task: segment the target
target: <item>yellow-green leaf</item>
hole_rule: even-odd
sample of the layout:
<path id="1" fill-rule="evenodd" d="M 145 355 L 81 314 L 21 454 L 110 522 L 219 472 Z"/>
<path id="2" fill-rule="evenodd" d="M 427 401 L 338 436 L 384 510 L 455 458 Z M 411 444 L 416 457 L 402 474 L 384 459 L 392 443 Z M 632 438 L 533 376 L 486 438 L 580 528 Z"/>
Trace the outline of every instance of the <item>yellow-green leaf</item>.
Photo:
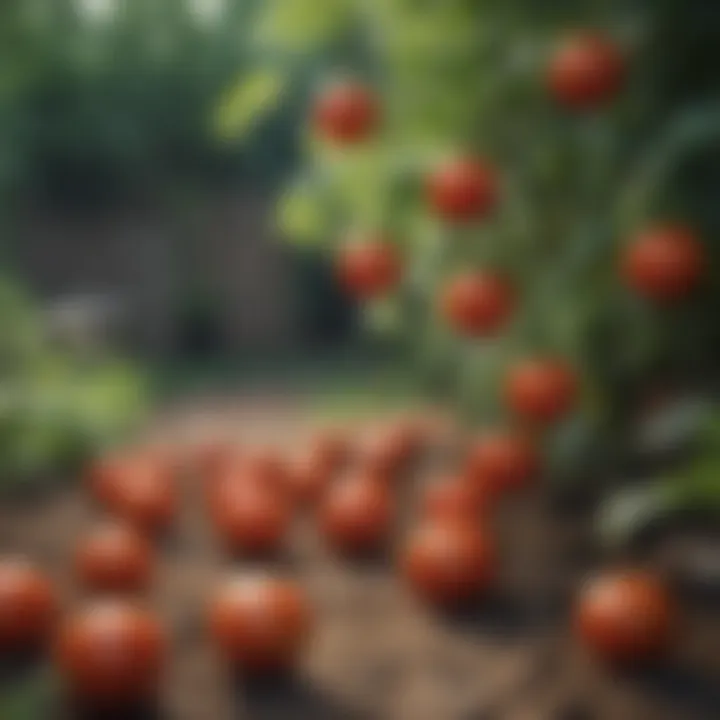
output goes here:
<path id="1" fill-rule="evenodd" d="M 258 120 L 276 108 L 287 84 L 285 76 L 279 70 L 269 69 L 261 69 L 243 78 L 228 90 L 217 108 L 214 119 L 214 125 L 217 135 L 224 139 L 241 138 L 247 134 Z"/>

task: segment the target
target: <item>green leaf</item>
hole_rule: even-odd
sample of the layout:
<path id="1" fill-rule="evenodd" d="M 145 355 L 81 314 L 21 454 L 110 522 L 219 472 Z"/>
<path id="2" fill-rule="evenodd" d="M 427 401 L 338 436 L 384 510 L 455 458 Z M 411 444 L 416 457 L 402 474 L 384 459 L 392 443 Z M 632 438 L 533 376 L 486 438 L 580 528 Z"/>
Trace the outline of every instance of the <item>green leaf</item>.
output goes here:
<path id="1" fill-rule="evenodd" d="M 275 53 L 303 53 L 320 50 L 328 43 L 339 37 L 347 27 L 350 16 L 350 6 L 346 0 L 264 0 L 264 7 L 255 29 L 255 43 L 260 51 Z"/>
<path id="2" fill-rule="evenodd" d="M 302 181 L 289 188 L 281 197 L 276 207 L 276 224 L 283 237 L 295 245 L 307 247 L 319 244 L 328 236 L 332 223 L 330 212 L 323 189 L 313 182 Z"/>
<path id="3" fill-rule="evenodd" d="M 622 489 L 604 501 L 598 512 L 596 520 L 599 537 L 606 546 L 616 547 L 624 545 L 640 532 L 646 529 L 650 524 L 662 519 L 672 510 L 672 498 L 667 489 L 661 482 L 649 485 Z"/>
<path id="4" fill-rule="evenodd" d="M 266 68 L 260 69 L 241 79 L 226 92 L 215 112 L 213 123 L 216 135 L 223 140 L 240 139 L 245 137 L 261 119 L 277 108 L 287 86 L 287 79 L 283 73 L 276 69 Z"/>

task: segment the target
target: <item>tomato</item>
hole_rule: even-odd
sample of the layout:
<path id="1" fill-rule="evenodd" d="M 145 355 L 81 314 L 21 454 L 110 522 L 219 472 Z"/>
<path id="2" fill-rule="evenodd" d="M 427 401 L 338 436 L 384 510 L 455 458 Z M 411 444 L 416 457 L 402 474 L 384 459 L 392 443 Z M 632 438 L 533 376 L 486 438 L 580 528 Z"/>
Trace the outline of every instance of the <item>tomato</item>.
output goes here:
<path id="1" fill-rule="evenodd" d="M 694 233 L 689 229 L 678 225 L 665 225 L 647 229 L 636 237 L 627 248 L 622 259 L 622 272 L 627 283 L 639 293 L 654 301 L 661 302 L 672 302 L 686 297 L 698 284 L 706 270 L 707 262 L 704 249 Z"/>
<path id="2" fill-rule="evenodd" d="M 153 550 L 145 537 L 130 527 L 117 523 L 105 523 L 82 539 L 77 548 L 75 558 L 75 572 L 81 583 L 89 589 L 102 592 L 132 592 L 144 590 L 149 586 L 153 571 Z"/>
<path id="3" fill-rule="evenodd" d="M 440 521 L 436 520 L 424 522 L 412 532 L 402 551 L 400 561 L 402 574 L 413 590 L 422 598 L 433 604 L 448 606 L 468 602 L 490 588 L 495 579 L 496 565 L 495 548 L 487 535 L 474 524 L 462 519 L 453 518 Z"/>
<path id="4" fill-rule="evenodd" d="M 238 460 L 235 465 L 237 472 L 242 473 L 250 478 L 276 490 L 282 489 L 286 485 L 289 470 L 285 460 L 270 448 L 261 448 L 249 452 Z M 233 471 L 231 466 L 228 471 Z"/>
<path id="5" fill-rule="evenodd" d="M 575 630 L 580 641 L 592 652 L 605 661 L 622 663 L 655 659 L 667 650 L 674 636 L 677 622 L 677 612 L 673 598 L 660 580 L 648 572 L 633 570 L 600 573 L 588 580 L 583 587 L 578 598 L 575 614 Z"/>
<path id="6" fill-rule="evenodd" d="M 3 558 L 0 562 L 0 653 L 9 653 L 35 650 L 48 639 L 57 616 L 58 604 L 55 591 L 49 579 L 31 563 L 20 558 Z"/>
<path id="7" fill-rule="evenodd" d="M 573 370 L 560 361 L 553 359 L 539 359 L 526 360 L 512 368 L 506 377 L 504 390 L 507 404 L 520 417 L 537 423 L 551 423 L 558 420 L 569 412 L 576 402 L 578 391 L 578 382 Z"/>
<path id="8" fill-rule="evenodd" d="M 527 485 L 538 473 L 540 463 L 537 451 L 533 443 L 526 436 L 508 431 L 496 431 L 480 437 L 470 449 L 466 462 L 466 473 L 473 483 L 495 496 L 521 489 Z"/>
<path id="9" fill-rule="evenodd" d="M 308 448 L 308 452 L 311 457 L 315 457 L 319 463 L 330 468 L 332 472 L 337 472 L 341 470 L 349 460 L 351 455 L 351 448 L 349 438 L 342 432 L 335 430 L 328 430 L 318 433 L 310 442 Z"/>
<path id="10" fill-rule="evenodd" d="M 507 322 L 514 308 L 515 296 L 513 289 L 507 281 L 496 275 L 484 272 L 467 272 L 452 279 L 444 288 L 440 298 L 440 310 L 449 325 L 461 334 L 472 336 L 487 336 L 496 334 Z"/>
<path id="11" fill-rule="evenodd" d="M 320 508 L 319 519 L 321 532 L 332 547 L 340 552 L 353 554 L 376 551 L 389 536 L 394 518 L 394 502 L 387 484 L 373 476 L 365 473 L 360 473 L 349 477 L 330 488 Z"/>
<path id="12" fill-rule="evenodd" d="M 105 503 L 113 514 L 133 526 L 146 532 L 153 533 L 166 529 L 174 518 L 177 509 L 178 495 L 174 475 L 161 464 L 143 457 L 126 460 L 110 483 L 106 486 Z"/>
<path id="13" fill-rule="evenodd" d="M 383 295 L 395 288 L 402 278 L 402 261 L 398 250 L 390 241 L 380 238 L 371 238 L 360 240 L 352 240 L 341 247 L 336 258 L 335 271 L 341 286 L 356 299 L 365 300 Z"/>
<path id="14" fill-rule="evenodd" d="M 330 461 L 311 449 L 298 457 L 292 465 L 288 474 L 286 487 L 291 497 L 300 504 L 308 504 L 317 501 L 329 485 L 335 474 L 333 465 Z"/>
<path id="15" fill-rule="evenodd" d="M 211 515 L 215 528 L 229 550 L 233 552 L 255 555 L 262 555 L 277 552 L 282 548 L 289 530 L 292 519 L 291 509 L 284 494 L 267 484 L 253 480 L 252 476 L 236 476 L 230 475 L 220 481 L 214 491 L 211 506 Z"/>
<path id="16" fill-rule="evenodd" d="M 325 139 L 340 145 L 354 144 L 366 140 L 377 131 L 380 120 L 380 109 L 377 97 L 373 91 L 358 82 L 345 80 L 327 85 L 319 94 L 316 100 L 313 112 L 314 124 L 319 135 Z"/>
<path id="17" fill-rule="evenodd" d="M 498 181 L 495 170 L 482 161 L 469 157 L 458 157 L 447 160 L 434 169 L 427 181 L 427 191 L 429 204 L 440 217 L 451 222 L 463 222 L 485 218 L 495 209 L 498 201 Z"/>
<path id="18" fill-rule="evenodd" d="M 166 650 L 166 635 L 154 615 L 133 604 L 117 600 L 106 600 L 92 605 L 67 619 L 62 627 L 57 641 L 56 659 L 60 672 L 75 697 L 93 705 L 112 706 L 118 705 L 126 706 L 151 699 L 157 688 L 164 663 Z"/>
<path id="19" fill-rule="evenodd" d="M 200 475 L 203 480 L 211 482 L 230 464 L 237 461 L 240 454 L 239 449 L 227 442 L 207 442 L 194 449 L 191 454 L 192 455 L 191 464 L 195 472 Z"/>
<path id="20" fill-rule="evenodd" d="M 309 602 L 303 590 L 294 583 L 283 579 L 251 575 L 237 577 L 228 581 L 215 591 L 208 609 L 208 623 L 211 635 L 217 647 L 226 660 L 250 673 L 263 673 L 289 670 L 296 662 L 308 639 L 312 625 L 312 614 Z"/>
<path id="21" fill-rule="evenodd" d="M 568 37 L 556 50 L 551 59 L 548 70 L 548 83 L 550 91 L 557 102 L 572 110 L 592 110 L 609 104 L 618 94 L 625 80 L 626 72 L 626 61 L 623 53 L 616 43 L 610 38 L 594 32 L 580 32 Z"/>
<path id="22" fill-rule="evenodd" d="M 361 466 L 372 476 L 389 481 L 394 480 L 405 471 L 418 454 L 426 440 L 426 433 L 420 424 L 410 421 L 391 423 L 375 432 L 369 440 L 361 450 L 360 461 Z"/>
<path id="23" fill-rule="evenodd" d="M 463 477 L 452 477 L 439 482 L 435 482 L 424 489 L 421 499 L 421 514 L 424 519 L 432 521 L 457 520 L 475 521 L 488 510 L 491 498 L 471 482 Z"/>

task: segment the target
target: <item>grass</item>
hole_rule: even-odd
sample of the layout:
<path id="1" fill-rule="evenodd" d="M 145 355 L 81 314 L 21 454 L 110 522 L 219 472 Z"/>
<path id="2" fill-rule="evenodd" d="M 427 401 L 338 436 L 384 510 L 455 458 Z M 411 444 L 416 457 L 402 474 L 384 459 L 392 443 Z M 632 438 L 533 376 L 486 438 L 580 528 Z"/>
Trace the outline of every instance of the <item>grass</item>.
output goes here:
<path id="1" fill-rule="evenodd" d="M 283 394 L 300 399 L 312 414 L 323 416 L 356 416 L 404 408 L 417 404 L 413 375 L 398 361 L 352 347 L 322 353 L 300 352 L 234 359 L 224 358 L 200 362 L 176 362 L 151 368 L 151 377 L 156 396 L 162 400 L 221 392 L 229 394 Z"/>

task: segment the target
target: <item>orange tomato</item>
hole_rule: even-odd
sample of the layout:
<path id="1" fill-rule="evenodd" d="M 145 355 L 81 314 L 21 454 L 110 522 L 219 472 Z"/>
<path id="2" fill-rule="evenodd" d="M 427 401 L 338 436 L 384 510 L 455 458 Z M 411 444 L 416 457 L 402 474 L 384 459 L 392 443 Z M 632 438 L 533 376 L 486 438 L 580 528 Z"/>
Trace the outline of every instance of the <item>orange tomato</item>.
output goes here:
<path id="1" fill-rule="evenodd" d="M 403 265 L 399 251 L 391 241 L 380 237 L 371 237 L 362 239 L 353 239 L 340 247 L 335 260 L 335 273 L 342 287 L 351 295 L 361 300 L 365 300 L 386 294 L 397 286 L 402 277 Z"/>

